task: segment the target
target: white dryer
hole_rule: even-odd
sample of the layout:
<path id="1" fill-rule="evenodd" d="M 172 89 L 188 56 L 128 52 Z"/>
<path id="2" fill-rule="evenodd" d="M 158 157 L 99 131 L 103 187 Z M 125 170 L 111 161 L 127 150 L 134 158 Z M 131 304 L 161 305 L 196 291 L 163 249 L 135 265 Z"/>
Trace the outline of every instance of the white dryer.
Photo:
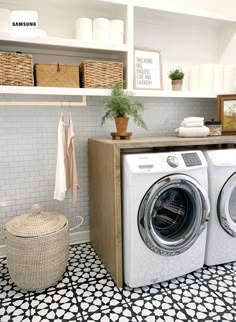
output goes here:
<path id="1" fill-rule="evenodd" d="M 123 236 L 124 266 L 124 282 L 131 287 L 137 287 L 156 283 L 180 276 L 203 267 L 206 238 L 206 228 L 209 211 L 207 168 L 205 157 L 201 151 L 190 151 L 188 152 L 177 152 L 124 155 L 123 160 Z"/>
<path id="2" fill-rule="evenodd" d="M 209 193 L 211 208 L 208 230 L 207 239 L 205 260 L 205 264 L 209 265 L 213 265 L 230 262 L 236 260 L 236 149 L 228 149 L 226 150 L 210 150 L 204 152 L 208 163 Z"/>

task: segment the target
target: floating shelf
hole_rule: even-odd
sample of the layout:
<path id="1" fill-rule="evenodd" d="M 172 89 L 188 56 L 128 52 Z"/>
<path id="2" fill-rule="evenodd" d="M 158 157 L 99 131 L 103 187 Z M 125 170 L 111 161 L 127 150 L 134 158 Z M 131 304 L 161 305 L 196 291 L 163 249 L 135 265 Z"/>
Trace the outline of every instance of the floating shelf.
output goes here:
<path id="1" fill-rule="evenodd" d="M 71 96 L 107 96 L 110 94 L 111 90 L 107 89 L 79 88 L 49 87 L 19 86 L 0 86 L 0 94 L 18 94 L 27 95 L 25 94 L 32 95 L 50 95 Z"/>
<path id="2" fill-rule="evenodd" d="M 161 91 L 155 90 L 135 90 L 133 91 L 136 96 L 143 97 L 160 97 L 179 98 L 216 98 L 217 94 L 214 92 L 205 92 L 181 91 L 171 91 L 159 90 Z"/>
<path id="3" fill-rule="evenodd" d="M 24 38 L 20 38 L 12 37 L 11 34 L 5 33 L 0 33 L 0 41 L 2 45 L 7 46 L 24 46 L 32 48 L 55 49 L 71 50 L 73 51 L 78 50 L 87 52 L 92 50 L 96 52 L 127 52 L 129 47 L 125 44 L 118 45 L 109 43 L 99 44 L 101 43 L 86 42 L 82 42 L 76 39 L 61 38 L 55 37 L 46 37 Z"/>
<path id="4" fill-rule="evenodd" d="M 50 95 L 71 96 L 108 96 L 112 93 L 110 89 L 90 88 L 71 88 L 51 87 L 47 87 L 13 86 L 0 86 L 0 94 L 17 94 L 22 95 L 20 94 L 27 95 L 25 94 L 32 95 Z M 213 92 L 201 92 L 179 91 L 175 91 L 141 90 L 132 90 L 133 94 L 138 97 L 158 97 L 181 98 L 216 98 L 217 93 Z"/>

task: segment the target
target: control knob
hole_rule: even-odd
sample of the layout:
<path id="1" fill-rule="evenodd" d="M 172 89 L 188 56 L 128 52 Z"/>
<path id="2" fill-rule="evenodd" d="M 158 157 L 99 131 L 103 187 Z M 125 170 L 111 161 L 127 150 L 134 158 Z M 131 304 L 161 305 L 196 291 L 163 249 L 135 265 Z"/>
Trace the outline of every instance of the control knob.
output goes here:
<path id="1" fill-rule="evenodd" d="M 170 166 L 174 168 L 177 167 L 178 167 L 179 163 L 178 158 L 174 156 L 168 156 L 167 158 L 167 162 Z"/>

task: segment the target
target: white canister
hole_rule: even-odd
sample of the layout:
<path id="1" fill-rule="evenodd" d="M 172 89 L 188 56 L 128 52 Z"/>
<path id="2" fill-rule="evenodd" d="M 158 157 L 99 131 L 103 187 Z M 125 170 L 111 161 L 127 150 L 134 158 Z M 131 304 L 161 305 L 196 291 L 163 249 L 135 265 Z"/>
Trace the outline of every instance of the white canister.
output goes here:
<path id="1" fill-rule="evenodd" d="M 37 36 L 40 37 L 46 37 L 47 36 L 47 32 L 46 31 L 42 29 L 38 29 L 37 32 Z"/>
<path id="2" fill-rule="evenodd" d="M 189 80 L 189 90 L 192 91 L 198 91 L 199 89 L 199 66 L 194 66 L 190 69 Z"/>
<path id="3" fill-rule="evenodd" d="M 235 90 L 235 70 L 234 65 L 224 65 L 223 70 L 224 77 L 223 84 L 223 91 L 227 93 L 227 92 L 231 92 Z"/>
<path id="4" fill-rule="evenodd" d="M 111 33 L 119 33 L 124 34 L 124 21 L 122 20 L 118 20 L 118 19 L 116 20 L 110 20 L 109 27 Z"/>
<path id="5" fill-rule="evenodd" d="M 95 18 L 93 21 L 93 32 L 108 32 L 109 34 L 109 20 L 106 18 Z"/>
<path id="6" fill-rule="evenodd" d="M 92 19 L 88 18 L 78 18 L 76 21 L 76 39 L 80 40 L 81 41 L 85 41 L 89 42 L 92 41 Z"/>
<path id="7" fill-rule="evenodd" d="M 224 78 L 223 69 L 223 65 L 219 64 L 215 64 L 217 65 L 214 65 L 213 80 L 213 90 L 216 92 L 222 92 L 223 90 L 223 76 Z"/>
<path id="8" fill-rule="evenodd" d="M 213 89 L 213 64 L 201 64 L 199 68 L 199 90 L 202 91 L 212 91 Z"/>
<path id="9" fill-rule="evenodd" d="M 93 42 L 98 43 L 108 43 L 109 41 L 109 32 L 107 31 L 104 31 L 100 32 L 93 32 Z"/>
<path id="10" fill-rule="evenodd" d="M 109 42 L 112 44 L 123 44 L 124 42 L 124 35 L 121 33 L 116 32 L 116 33 L 114 32 L 112 33 L 110 33 L 109 36 Z"/>
<path id="11" fill-rule="evenodd" d="M 1 8 L 0 9 L 0 32 L 4 32 L 9 33 L 11 32 L 11 11 L 7 9 Z"/>
<path id="12" fill-rule="evenodd" d="M 111 20 L 109 24 L 109 42 L 113 44 L 123 44 L 124 42 L 124 21 L 122 20 Z"/>

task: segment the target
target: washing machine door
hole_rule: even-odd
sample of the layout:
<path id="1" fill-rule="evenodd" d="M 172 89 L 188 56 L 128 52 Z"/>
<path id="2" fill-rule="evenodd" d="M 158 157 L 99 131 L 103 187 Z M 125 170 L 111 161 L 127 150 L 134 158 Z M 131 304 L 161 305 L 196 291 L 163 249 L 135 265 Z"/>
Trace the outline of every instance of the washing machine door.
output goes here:
<path id="1" fill-rule="evenodd" d="M 236 173 L 234 173 L 226 182 L 224 185 L 218 198 L 217 210 L 219 221 L 221 225 L 226 232 L 233 237 L 236 237 Z"/>
<path id="2" fill-rule="evenodd" d="M 209 201 L 207 193 L 198 182 L 191 177 L 183 174 L 176 174 L 164 177 L 151 186 L 144 196 L 141 202 L 138 213 L 138 226 L 141 237 L 147 246 L 153 251 L 159 254 L 171 256 L 179 254 L 187 250 L 196 240 L 206 227 L 209 214 Z"/>

